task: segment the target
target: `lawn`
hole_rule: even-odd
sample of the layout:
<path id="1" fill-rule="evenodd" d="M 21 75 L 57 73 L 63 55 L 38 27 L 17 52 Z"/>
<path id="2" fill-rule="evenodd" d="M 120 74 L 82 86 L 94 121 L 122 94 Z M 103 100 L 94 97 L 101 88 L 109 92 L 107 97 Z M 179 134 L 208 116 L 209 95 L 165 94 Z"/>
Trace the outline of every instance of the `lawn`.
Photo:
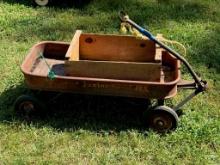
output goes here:
<path id="1" fill-rule="evenodd" d="M 44 8 L 32 7 L 30 0 L 2 0 L 0 4 L 0 111 L 0 164 L 131 164 L 220 164 L 220 3 L 216 0 L 126 0 L 122 1 L 116 0 L 93 0 L 79 9 L 63 1 L 61 7 L 57 4 Z M 76 29 L 80 29 L 86 32 L 118 34 L 120 22 L 117 15 L 119 10 L 124 10 L 128 12 L 131 18 L 144 27 L 148 27 L 153 34 L 162 33 L 166 38 L 179 41 L 187 48 L 186 58 L 196 70 L 209 84 L 209 90 L 195 98 L 184 107 L 184 115 L 180 117 L 180 123 L 176 131 L 165 135 L 159 135 L 151 131 L 147 131 L 141 124 L 140 119 L 141 109 L 139 105 L 130 105 L 129 100 L 123 98 L 91 96 L 68 95 L 68 99 L 63 95 L 48 107 L 48 111 L 44 117 L 35 116 L 31 122 L 23 120 L 13 110 L 13 103 L 18 96 L 29 92 L 24 83 L 24 79 L 19 67 L 32 45 L 43 40 L 49 40 L 70 41 Z M 188 93 L 180 91 L 175 98 L 167 102 L 172 105 Z M 189 76 L 183 67 L 183 78 Z"/>

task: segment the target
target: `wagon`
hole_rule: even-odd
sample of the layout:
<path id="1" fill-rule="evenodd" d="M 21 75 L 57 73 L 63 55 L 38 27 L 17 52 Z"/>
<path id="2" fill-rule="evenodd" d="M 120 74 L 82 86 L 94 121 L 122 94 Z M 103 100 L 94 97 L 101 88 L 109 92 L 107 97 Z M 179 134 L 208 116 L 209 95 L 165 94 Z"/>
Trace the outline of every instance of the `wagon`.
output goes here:
<path id="1" fill-rule="evenodd" d="M 49 41 L 41 42 L 33 46 L 30 52 L 26 57 L 21 66 L 21 69 L 24 75 L 27 86 L 31 89 L 45 91 L 68 92 L 84 94 L 103 95 L 132 97 L 136 98 L 157 99 L 157 105 L 148 107 L 145 114 L 146 118 L 145 122 L 149 127 L 159 132 L 166 132 L 176 128 L 179 120 L 177 111 L 187 102 L 199 93 L 205 90 L 206 86 L 206 82 L 199 79 L 186 60 L 168 47 L 158 41 L 154 41 L 151 36 L 147 39 L 139 39 L 133 36 L 119 35 L 93 34 L 88 34 L 81 31 L 77 30 L 71 42 L 71 43 Z M 15 104 L 15 108 L 18 112 L 35 110 L 40 107 L 36 98 L 30 97 L 25 95 L 18 98 Z M 172 108 L 165 105 L 164 100 L 176 96 L 178 88 L 195 89 L 191 95 Z M 186 65 L 195 80 L 194 82 L 181 80 L 180 62 Z M 128 18 L 123 17 L 122 21 L 126 21 L 144 34 L 149 31 L 144 30 Z"/>

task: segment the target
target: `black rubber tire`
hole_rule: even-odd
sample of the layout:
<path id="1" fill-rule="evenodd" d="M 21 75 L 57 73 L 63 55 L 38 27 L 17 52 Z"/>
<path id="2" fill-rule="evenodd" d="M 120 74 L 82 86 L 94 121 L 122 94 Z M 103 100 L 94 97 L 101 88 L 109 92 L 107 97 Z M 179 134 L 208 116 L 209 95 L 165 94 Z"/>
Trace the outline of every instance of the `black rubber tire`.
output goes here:
<path id="1" fill-rule="evenodd" d="M 83 4 L 83 0 L 74 0 L 74 4 L 78 6 L 81 6 Z"/>
<path id="2" fill-rule="evenodd" d="M 184 113 L 182 109 L 177 109 L 179 110 L 176 110 L 177 115 L 180 116 L 184 115 Z"/>
<path id="3" fill-rule="evenodd" d="M 23 95 L 19 96 L 16 100 L 14 104 L 14 109 L 17 114 L 18 115 L 22 117 L 30 118 L 31 117 L 34 115 L 39 114 L 45 110 L 46 108 L 46 107 L 41 101 L 34 97 L 29 95 Z"/>
<path id="4" fill-rule="evenodd" d="M 177 128 L 179 120 L 177 113 L 171 108 L 166 106 L 158 106 L 152 109 L 147 110 L 144 115 L 145 117 L 144 121 L 149 129 L 150 129 L 156 132 L 161 133 L 166 133 L 174 130 Z"/>
<path id="5" fill-rule="evenodd" d="M 82 8 L 83 7 L 91 1 L 92 0 L 73 0 L 73 5 L 78 8 Z"/>
<path id="6" fill-rule="evenodd" d="M 40 7 L 46 6 L 50 4 L 51 0 L 33 0 L 34 4 L 38 6 L 42 6 Z"/>

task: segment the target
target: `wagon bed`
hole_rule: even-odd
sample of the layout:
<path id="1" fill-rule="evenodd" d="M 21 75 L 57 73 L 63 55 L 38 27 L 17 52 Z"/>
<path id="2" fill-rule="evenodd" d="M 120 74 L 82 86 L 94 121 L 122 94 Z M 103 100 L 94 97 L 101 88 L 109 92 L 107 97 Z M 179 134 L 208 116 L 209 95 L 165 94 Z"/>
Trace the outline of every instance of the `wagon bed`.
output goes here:
<path id="1" fill-rule="evenodd" d="M 177 92 L 177 84 L 180 79 L 179 61 L 167 52 L 158 48 L 149 40 L 144 41 L 130 36 L 103 35 L 87 34 L 81 34 L 81 39 L 77 32 L 72 41 L 71 44 L 62 42 L 54 42 L 48 41 L 39 43 L 33 46 L 29 54 L 24 61 L 21 68 L 25 76 L 25 81 L 29 88 L 34 89 L 51 91 L 81 93 L 105 95 L 110 95 L 145 98 L 169 98 L 174 96 Z M 120 50 L 113 49 L 111 57 L 108 51 L 101 50 L 99 54 L 97 52 L 97 47 L 103 46 L 103 40 L 108 40 L 113 42 L 107 42 L 109 46 L 102 49 L 106 49 L 111 50 L 115 47 L 120 47 Z M 77 50 L 70 45 L 76 45 L 76 37 L 79 37 L 78 58 L 74 59 L 75 54 L 69 55 L 70 53 L 75 52 L 71 49 Z M 51 80 L 48 76 L 49 69 L 46 63 L 48 63 L 51 69 L 56 74 L 55 79 Z M 144 53 L 144 50 L 152 51 L 151 55 Z M 127 44 L 134 45 L 132 49 L 126 50 L 130 46 Z M 94 43 L 87 43 L 88 41 L 93 39 Z M 42 53 L 44 58 L 42 58 L 38 55 Z M 121 43 L 122 39 L 127 43 Z M 118 43 L 114 43 L 118 40 Z"/>

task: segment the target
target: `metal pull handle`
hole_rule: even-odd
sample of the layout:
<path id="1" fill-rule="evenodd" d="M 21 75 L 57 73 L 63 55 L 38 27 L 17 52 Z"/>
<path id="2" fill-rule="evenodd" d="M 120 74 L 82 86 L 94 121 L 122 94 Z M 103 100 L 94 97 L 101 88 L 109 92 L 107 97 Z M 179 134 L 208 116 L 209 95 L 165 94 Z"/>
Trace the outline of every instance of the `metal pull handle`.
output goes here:
<path id="1" fill-rule="evenodd" d="M 129 24 L 137 30 L 142 34 L 149 38 L 149 39 L 157 44 L 161 47 L 166 50 L 179 60 L 186 66 L 193 78 L 198 87 L 197 88 L 199 89 L 196 89 L 202 92 L 207 88 L 207 82 L 200 79 L 196 73 L 194 71 L 191 66 L 184 57 L 183 58 L 180 54 L 173 50 L 169 47 L 163 43 L 159 41 L 147 30 L 143 28 L 130 19 L 128 15 L 124 12 L 122 10 L 119 14 L 119 17 L 122 22 L 125 22 Z"/>

